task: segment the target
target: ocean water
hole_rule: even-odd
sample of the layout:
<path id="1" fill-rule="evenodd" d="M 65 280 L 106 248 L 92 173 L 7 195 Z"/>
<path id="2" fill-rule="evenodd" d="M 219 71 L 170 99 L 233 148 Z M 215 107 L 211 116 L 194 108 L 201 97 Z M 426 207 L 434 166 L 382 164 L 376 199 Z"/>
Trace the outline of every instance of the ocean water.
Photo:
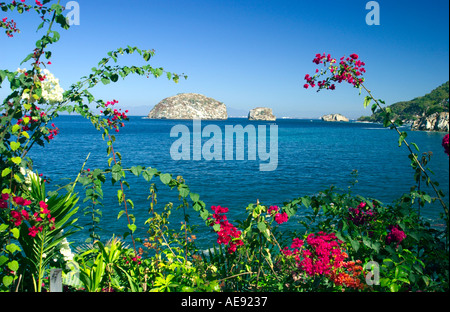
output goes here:
<path id="1" fill-rule="evenodd" d="M 127 168 L 138 165 L 156 168 L 163 173 L 183 176 L 192 192 L 198 193 L 207 206 L 220 205 L 229 208 L 228 218 L 233 221 L 246 218 L 245 208 L 258 200 L 264 205 L 278 205 L 301 196 L 315 194 L 333 185 L 345 190 L 353 179 L 351 172 L 358 169 L 358 182 L 354 188 L 354 193 L 373 198 L 389 203 L 408 192 L 414 181 L 406 146 L 397 146 L 398 134 L 377 124 L 359 123 L 329 123 L 318 120 L 304 120 L 284 119 L 273 122 L 251 122 L 245 119 L 236 118 L 225 121 L 202 121 L 201 126 L 216 125 L 222 130 L 223 151 L 221 160 L 173 160 L 170 153 L 171 146 L 179 138 L 170 136 L 171 129 L 177 125 L 185 125 L 194 134 L 193 121 L 151 120 L 140 117 L 132 117 L 117 135 L 114 150 L 122 154 L 122 167 Z M 85 168 L 107 168 L 106 142 L 88 121 L 79 116 L 59 116 L 54 122 L 60 130 L 59 135 L 44 148 L 37 146 L 30 152 L 35 169 L 51 179 L 50 190 L 74 180 L 86 159 L 90 155 Z M 260 171 L 260 164 L 269 162 L 262 160 L 262 154 L 256 153 L 256 160 L 249 160 L 245 151 L 245 160 L 225 160 L 225 128 L 227 126 L 255 126 L 266 125 L 267 139 L 269 144 L 270 125 L 278 126 L 278 158 L 276 171 Z M 165 203 L 171 202 L 178 206 L 177 191 L 171 191 L 157 179 L 147 182 L 141 178 L 136 178 L 130 173 L 126 178 L 131 187 L 124 192 L 136 204 L 132 212 L 136 217 L 137 235 L 145 238 L 147 226 L 143 224 L 148 218 L 150 182 L 156 182 L 159 190 L 157 209 L 162 210 Z M 407 141 L 416 143 L 423 152 L 434 152 L 429 167 L 434 171 L 433 180 L 438 181 L 448 200 L 449 178 L 449 160 L 441 145 L 444 133 L 416 132 L 405 130 L 408 134 Z M 100 225 L 103 229 L 100 235 L 106 240 L 114 234 L 121 235 L 126 229 L 125 216 L 117 221 L 117 213 L 124 208 L 117 203 L 118 184 L 113 186 L 108 178 L 104 187 L 103 214 Z M 206 244 L 215 238 L 194 210 L 187 210 L 191 217 L 191 223 L 199 225 L 199 244 Z M 423 215 L 431 219 L 437 219 L 443 208 L 436 203 L 422 210 Z M 87 228 L 72 238 L 80 243 L 89 236 Z M 182 220 L 182 210 L 174 212 L 172 222 L 176 227 Z M 79 224 L 84 224 L 88 221 L 81 211 L 85 204 L 80 200 Z M 79 187 L 80 196 L 84 199 L 84 192 Z M 245 146 L 254 147 L 245 140 Z M 204 137 L 203 143 L 209 139 Z"/>

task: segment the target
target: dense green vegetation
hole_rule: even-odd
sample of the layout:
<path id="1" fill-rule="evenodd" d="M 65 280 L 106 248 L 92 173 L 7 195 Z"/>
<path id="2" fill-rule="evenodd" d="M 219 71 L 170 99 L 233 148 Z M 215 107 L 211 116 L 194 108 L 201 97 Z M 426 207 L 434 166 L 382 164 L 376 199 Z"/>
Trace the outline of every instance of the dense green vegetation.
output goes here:
<path id="1" fill-rule="evenodd" d="M 418 97 L 409 101 L 404 101 L 398 102 L 389 106 L 391 108 L 393 119 L 399 119 L 403 121 L 412 121 L 423 116 L 429 116 L 437 112 L 449 111 L 449 80 L 443 84 L 424 96 Z M 357 121 L 383 122 L 382 112 L 379 108 L 372 116 L 362 116 Z"/>

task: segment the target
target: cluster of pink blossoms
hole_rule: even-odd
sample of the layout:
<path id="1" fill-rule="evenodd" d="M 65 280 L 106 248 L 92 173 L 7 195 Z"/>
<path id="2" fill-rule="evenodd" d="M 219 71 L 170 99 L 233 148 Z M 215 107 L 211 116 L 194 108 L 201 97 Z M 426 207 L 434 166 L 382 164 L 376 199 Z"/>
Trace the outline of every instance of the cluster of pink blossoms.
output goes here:
<path id="1" fill-rule="evenodd" d="M 406 236 L 405 232 L 400 229 L 398 225 L 394 225 L 396 226 L 389 226 L 388 229 L 390 231 L 386 237 L 386 244 L 391 245 L 389 244 L 394 243 L 398 244 L 396 246 L 398 247 L 401 242 L 406 238 Z"/>
<path id="2" fill-rule="evenodd" d="M 14 20 L 12 19 L 8 21 L 7 17 L 0 19 L 0 27 L 6 29 L 6 35 L 9 37 L 13 37 L 14 32 L 15 33 L 19 33 L 20 31 L 17 27 L 17 26 Z M 25 0 L 20 0 L 21 3 L 17 3 L 15 0 L 11 2 L 11 5 L 19 7 L 20 6 L 23 10 L 28 11 L 30 10 L 31 6 L 24 4 Z M 39 0 L 35 0 L 36 5 L 40 7 L 42 9 L 43 5 Z M 3 2 L 0 2 L 0 7 L 5 7 L 7 4 Z"/>
<path id="3" fill-rule="evenodd" d="M 345 261 L 348 256 L 344 249 L 344 243 L 337 238 L 334 233 L 328 234 L 324 232 L 320 232 L 316 235 L 312 233 L 307 236 L 306 242 L 298 238 L 294 238 L 290 247 L 285 247 L 281 252 L 287 257 L 294 257 L 297 268 L 308 276 L 313 277 L 319 275 L 325 276 L 331 280 L 337 285 L 342 285 L 354 288 L 360 288 L 359 273 L 352 277 L 344 271 L 351 269 L 355 263 Z"/>
<path id="4" fill-rule="evenodd" d="M 442 146 L 444 147 L 444 151 L 449 157 L 450 155 L 450 149 L 449 134 L 446 134 L 443 139 L 442 142 Z"/>
<path id="5" fill-rule="evenodd" d="M 31 126 L 35 123 L 39 122 L 42 118 L 46 116 L 46 112 L 39 112 L 40 108 L 36 106 L 32 106 L 30 109 L 29 115 L 26 114 L 21 118 L 17 120 L 17 125 L 21 126 L 22 131 L 27 131 L 31 130 Z M 59 128 L 56 127 L 54 123 L 51 124 L 52 128 L 53 129 L 48 129 L 48 134 L 43 137 L 48 141 L 48 142 L 54 139 L 57 134 L 58 136 L 59 132 Z"/>
<path id="6" fill-rule="evenodd" d="M 13 196 L 12 200 L 17 208 L 10 211 L 11 222 L 16 228 L 22 225 L 23 221 L 28 221 L 32 226 L 28 228 L 28 235 L 35 237 L 36 235 L 44 230 L 44 227 L 48 226 L 51 230 L 55 229 L 55 218 L 52 217 L 47 205 L 44 201 L 40 201 L 39 205 L 40 209 L 39 212 L 35 212 L 34 214 L 30 214 L 26 208 L 32 204 L 32 202 L 19 196 Z M 8 200 L 10 199 L 10 195 L 5 193 L 1 195 L 0 204 L 0 208 L 8 208 Z"/>
<path id="7" fill-rule="evenodd" d="M 295 238 L 290 249 L 286 246 L 282 251 L 285 256 L 294 256 L 298 268 L 299 268 L 310 276 L 319 275 L 330 275 L 332 271 L 332 268 L 342 266 L 342 261 L 349 256 L 343 251 L 343 242 L 337 239 L 334 233 L 328 234 L 320 232 L 316 235 L 312 233 L 307 236 L 306 240 L 307 246 L 305 246 L 305 241 Z"/>
<path id="8" fill-rule="evenodd" d="M 274 216 L 274 220 L 279 224 L 281 224 L 287 222 L 289 218 L 288 217 L 287 213 L 284 212 L 282 213 L 279 212 L 279 207 L 277 206 L 270 206 L 268 210 L 268 214 Z"/>
<path id="9" fill-rule="evenodd" d="M 356 208 L 349 207 L 349 214 L 347 218 L 347 219 L 351 221 L 357 226 L 362 226 L 367 225 L 375 219 L 375 213 L 369 208 L 365 202 L 361 202 Z"/>
<path id="10" fill-rule="evenodd" d="M 13 34 L 20 31 L 21 30 L 17 29 L 17 25 L 15 21 L 12 19 L 8 21 L 8 18 L 4 17 L 0 22 L 0 25 L 1 27 L 6 29 L 6 35 L 11 38 L 11 37 L 15 36 Z"/>
<path id="11" fill-rule="evenodd" d="M 357 59 L 360 57 L 356 54 L 352 54 L 346 58 L 342 56 L 338 65 L 334 65 L 337 63 L 336 59 L 332 58 L 330 54 L 326 55 L 324 52 L 323 54 L 317 54 L 313 60 L 313 63 L 318 64 L 324 64 L 326 69 L 319 72 L 319 69 L 316 69 L 316 74 L 312 76 L 306 74 L 304 78 L 307 82 L 304 86 L 307 90 L 310 86 L 313 88 L 317 85 L 321 91 L 321 89 L 334 90 L 335 86 L 334 82 L 340 83 L 345 81 L 351 84 L 355 87 L 359 87 L 363 82 L 365 80 L 361 77 L 366 71 L 364 67 L 365 63 Z M 321 76 L 328 73 L 328 69 L 330 71 L 331 75 L 325 79 L 319 80 L 317 79 Z"/>
<path id="12" fill-rule="evenodd" d="M 220 224 L 220 229 L 221 230 L 217 231 L 218 235 L 217 243 L 220 244 L 228 245 L 228 253 L 232 254 L 235 252 L 238 246 L 244 246 L 243 242 L 240 238 L 241 234 L 241 231 L 238 231 L 236 227 L 229 222 L 224 214 L 228 212 L 228 208 L 219 206 L 212 206 L 212 210 L 216 213 L 213 214 L 213 220 L 211 222 L 210 226 L 214 226 L 216 224 Z"/>
<path id="13" fill-rule="evenodd" d="M 119 127 L 124 127 L 124 123 L 121 121 L 126 120 L 128 120 L 128 115 L 127 117 L 128 110 L 125 110 L 125 112 L 122 112 L 121 109 L 117 110 L 117 109 L 108 108 L 108 106 L 113 106 L 118 103 L 117 99 L 112 101 L 108 101 L 105 105 L 106 109 L 99 112 L 103 114 L 106 118 L 107 116 L 107 123 L 109 127 L 114 128 L 116 132 L 119 132 Z"/>
<path id="14" fill-rule="evenodd" d="M 135 256 L 131 258 L 131 261 L 137 264 L 138 265 L 139 265 L 143 262 L 141 262 L 142 257 L 138 255 L 139 256 Z M 126 264 L 130 264 L 130 262 L 126 256 L 125 258 L 124 256 L 123 261 L 124 259 Z"/>

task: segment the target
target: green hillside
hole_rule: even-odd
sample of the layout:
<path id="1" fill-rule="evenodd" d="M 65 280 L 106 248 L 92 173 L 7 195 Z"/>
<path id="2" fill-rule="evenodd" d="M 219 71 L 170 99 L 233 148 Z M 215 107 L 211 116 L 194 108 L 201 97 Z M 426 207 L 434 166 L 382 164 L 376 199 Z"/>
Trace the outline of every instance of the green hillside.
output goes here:
<path id="1" fill-rule="evenodd" d="M 449 111 L 449 80 L 443 84 L 424 96 L 418 97 L 409 101 L 403 101 L 390 105 L 394 118 L 404 121 L 412 121 L 420 117 L 432 115 L 434 113 L 438 112 Z M 359 121 L 382 122 L 383 118 L 380 113 L 379 109 L 371 116 L 363 116 L 357 119 Z"/>

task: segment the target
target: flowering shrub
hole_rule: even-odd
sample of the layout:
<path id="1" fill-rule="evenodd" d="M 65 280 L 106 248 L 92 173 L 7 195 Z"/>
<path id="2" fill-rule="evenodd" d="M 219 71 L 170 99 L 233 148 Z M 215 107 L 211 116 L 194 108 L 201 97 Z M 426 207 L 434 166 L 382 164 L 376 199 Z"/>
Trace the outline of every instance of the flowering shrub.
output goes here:
<path id="1" fill-rule="evenodd" d="M 297 270 L 293 272 L 297 280 L 303 280 L 305 283 L 309 278 L 324 277 L 332 282 L 336 286 L 342 286 L 355 289 L 363 289 L 364 285 L 361 279 L 362 273 L 361 261 L 344 261 L 349 257 L 345 251 L 345 244 L 337 238 L 334 233 L 326 234 L 328 233 L 320 232 L 316 234 L 311 233 L 306 238 L 306 242 L 295 237 L 290 247 L 285 247 L 282 251 L 285 256 L 294 259 Z"/>
<path id="2" fill-rule="evenodd" d="M 228 211 L 228 208 L 219 206 L 212 206 L 212 210 L 215 212 L 212 216 L 210 225 L 214 228 L 218 235 L 217 243 L 220 244 L 228 245 L 228 253 L 232 254 L 236 251 L 237 247 L 243 245 L 242 239 L 240 239 L 241 231 L 238 231 L 236 227 L 230 223 L 225 215 Z"/>

